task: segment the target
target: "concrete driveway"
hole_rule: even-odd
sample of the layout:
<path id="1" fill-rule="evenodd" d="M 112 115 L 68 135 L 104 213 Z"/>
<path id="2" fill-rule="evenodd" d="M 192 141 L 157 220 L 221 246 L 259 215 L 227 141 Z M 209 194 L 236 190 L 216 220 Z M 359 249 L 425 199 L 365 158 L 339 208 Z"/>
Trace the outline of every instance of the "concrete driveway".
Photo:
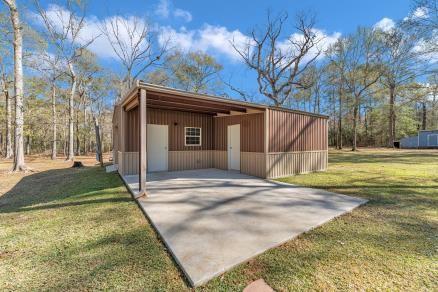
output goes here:
<path id="1" fill-rule="evenodd" d="M 366 201 L 362 199 L 350 197 L 319 190 L 272 182 L 238 173 L 212 169 L 148 174 L 147 188 L 149 196 L 140 200 L 140 204 L 193 286 L 202 284 L 232 267 L 253 257 L 333 218 L 353 209 Z"/>

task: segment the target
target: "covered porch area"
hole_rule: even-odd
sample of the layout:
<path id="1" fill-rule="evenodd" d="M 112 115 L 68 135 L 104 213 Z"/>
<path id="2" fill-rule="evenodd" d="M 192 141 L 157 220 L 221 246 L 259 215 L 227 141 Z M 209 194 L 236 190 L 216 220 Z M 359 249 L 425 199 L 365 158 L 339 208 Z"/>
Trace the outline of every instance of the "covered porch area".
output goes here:
<path id="1" fill-rule="evenodd" d="M 150 173 L 213 168 L 237 171 L 263 177 L 266 171 L 265 156 L 267 149 L 265 130 L 266 126 L 265 107 L 204 95 L 196 94 L 155 86 L 138 84 L 116 107 L 114 118 L 113 134 L 114 143 L 113 156 L 119 172 L 124 179 L 131 184 L 137 181 L 135 195 L 141 196 L 147 193 L 147 187 L 146 180 Z"/>

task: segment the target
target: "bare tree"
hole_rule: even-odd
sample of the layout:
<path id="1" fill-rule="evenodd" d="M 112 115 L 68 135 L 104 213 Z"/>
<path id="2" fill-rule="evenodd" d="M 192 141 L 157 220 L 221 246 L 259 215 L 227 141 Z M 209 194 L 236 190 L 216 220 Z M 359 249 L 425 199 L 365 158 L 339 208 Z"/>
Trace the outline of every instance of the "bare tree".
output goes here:
<path id="1" fill-rule="evenodd" d="M 14 34 L 13 42 L 14 54 L 14 86 L 15 108 L 15 124 L 14 139 L 15 143 L 14 152 L 14 158 L 13 171 L 23 171 L 27 169 L 24 159 L 23 127 L 24 121 L 23 95 L 24 91 L 23 86 L 23 51 L 22 28 L 17 7 L 15 0 L 4 0 L 10 11 L 10 16 Z"/>
<path id="2" fill-rule="evenodd" d="M 62 58 L 67 67 L 67 73 L 70 79 L 69 112 L 68 154 L 66 160 L 74 160 L 74 100 L 77 88 L 77 84 L 76 63 L 86 48 L 98 37 L 98 35 L 90 37 L 90 39 L 84 39 L 81 33 L 85 25 L 85 10 L 81 3 L 73 0 L 67 0 L 65 8 L 58 6 L 54 6 L 51 14 L 42 8 L 37 0 L 35 1 L 37 9 L 45 26 L 49 39 L 55 47 Z"/>
<path id="3" fill-rule="evenodd" d="M 298 16 L 295 28 L 296 32 L 289 37 L 285 42 L 281 41 L 280 37 L 284 34 L 283 30 L 288 18 L 287 14 L 281 15 L 274 19 L 268 13 L 268 19 L 266 27 L 260 31 L 253 29 L 251 33 L 251 39 L 244 45 L 236 43 L 233 39 L 232 44 L 234 48 L 249 68 L 255 70 L 257 74 L 258 91 L 265 96 L 278 107 L 284 105 L 289 98 L 294 89 L 308 87 L 300 77 L 319 55 L 320 51 L 317 44 L 322 40 L 317 35 L 313 28 L 314 20 L 303 15 Z"/>
<path id="4" fill-rule="evenodd" d="M 167 42 L 162 46 L 156 44 L 152 27 L 148 22 L 140 18 L 134 16 L 126 18 L 116 16 L 105 20 L 100 27 L 101 31 L 106 37 L 114 53 L 118 58 L 122 65 L 125 71 L 124 81 L 124 86 L 128 88 L 132 86 L 134 80 L 144 73 L 146 69 L 160 61 L 167 48 Z"/>
<path id="5" fill-rule="evenodd" d="M 58 88 L 57 83 L 60 78 L 65 74 L 65 66 L 63 66 L 61 55 L 57 54 L 54 55 L 44 50 L 34 55 L 29 64 L 31 68 L 32 68 L 41 74 L 41 77 L 46 81 L 50 88 L 51 111 L 52 117 L 51 123 L 52 129 L 51 152 L 51 159 L 54 160 L 57 158 L 57 144 L 58 140 L 57 121 L 57 92 Z"/>

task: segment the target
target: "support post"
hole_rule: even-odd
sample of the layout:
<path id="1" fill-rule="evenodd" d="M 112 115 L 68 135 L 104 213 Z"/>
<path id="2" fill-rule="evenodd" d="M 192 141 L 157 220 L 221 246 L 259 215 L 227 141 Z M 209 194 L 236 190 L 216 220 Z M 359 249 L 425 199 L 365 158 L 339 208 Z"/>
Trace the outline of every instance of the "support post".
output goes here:
<path id="1" fill-rule="evenodd" d="M 139 124 L 140 122 L 139 129 L 140 133 L 139 134 L 140 139 L 139 140 L 139 193 L 136 198 L 146 195 L 146 165 L 147 161 L 146 156 L 146 146 L 147 140 L 146 142 L 147 136 L 146 129 L 147 125 L 146 116 L 147 113 L 146 108 L 146 89 L 140 89 L 139 96 Z"/>
<path id="2" fill-rule="evenodd" d="M 126 136 L 125 133 L 126 122 L 125 120 L 126 114 L 123 105 L 120 105 L 120 114 L 119 133 L 120 137 L 119 138 L 120 143 L 119 147 L 119 151 L 122 153 L 121 158 L 118 162 L 119 167 L 118 168 L 119 173 L 123 176 L 125 173 L 124 174 L 124 169 L 125 163 L 124 165 L 125 150 L 126 152 L 125 145 Z"/>

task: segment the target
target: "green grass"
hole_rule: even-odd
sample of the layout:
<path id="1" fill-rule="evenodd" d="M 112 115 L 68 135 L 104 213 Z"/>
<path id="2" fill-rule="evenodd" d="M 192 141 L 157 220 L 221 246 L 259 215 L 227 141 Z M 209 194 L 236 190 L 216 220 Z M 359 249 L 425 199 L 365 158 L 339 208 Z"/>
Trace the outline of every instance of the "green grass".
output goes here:
<path id="1" fill-rule="evenodd" d="M 369 200 L 367 204 L 289 242 L 269 251 L 209 282 L 198 290 L 239 291 L 253 280 L 263 278 L 275 290 L 436 290 L 438 286 L 438 152 L 430 151 L 363 151 L 358 153 L 344 152 L 331 152 L 328 172 L 296 176 L 280 180 L 287 182 L 365 198 Z M 50 170 L 24 177 L 9 191 L 0 198 L 0 289 L 21 290 L 90 290 L 94 289 L 167 290 L 181 291 L 189 289 L 182 275 L 116 175 L 104 173 L 100 168 L 89 167 L 82 170 L 62 169 Z M 0 177 L 0 183 L 6 182 L 7 177 Z"/>
<path id="2" fill-rule="evenodd" d="M 15 187 L 0 198 L 0 290 L 92 290 L 96 289 L 113 290 L 138 289 L 151 290 L 179 290 L 187 288 L 180 273 L 138 208 L 127 192 L 118 176 L 114 174 L 107 174 L 100 168 L 90 167 L 81 170 L 65 169 L 50 170 L 23 177 Z"/>

